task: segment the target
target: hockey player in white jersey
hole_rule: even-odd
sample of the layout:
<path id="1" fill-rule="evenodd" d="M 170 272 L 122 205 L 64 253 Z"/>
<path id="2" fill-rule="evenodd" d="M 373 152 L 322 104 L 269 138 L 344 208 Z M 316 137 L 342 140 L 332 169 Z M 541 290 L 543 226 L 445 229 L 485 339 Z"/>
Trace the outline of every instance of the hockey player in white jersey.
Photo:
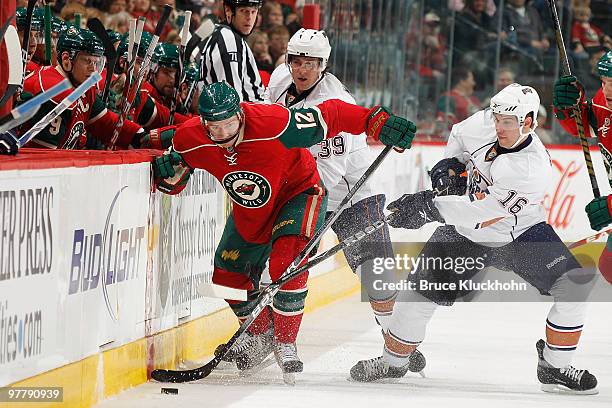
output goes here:
<path id="1" fill-rule="evenodd" d="M 595 376 L 585 370 L 576 369 L 570 365 L 581 335 L 586 309 L 586 300 L 595 280 L 595 271 L 583 269 L 545 219 L 542 203 L 552 176 L 550 157 L 535 133 L 539 103 L 537 92 L 530 87 L 512 83 L 492 98 L 489 109 L 479 112 L 453 126 L 443 159 L 432 171 L 433 189 L 405 195 L 386 208 L 397 213 L 390 222 L 392 227 L 414 229 L 434 221 L 445 224 L 436 229 L 419 256 L 425 260 L 469 258 L 485 260 L 460 273 L 453 268 L 445 269 L 439 263 L 421 264 L 409 278 L 416 289 L 399 292 L 386 337 L 382 357 L 361 361 L 351 369 L 351 377 L 359 382 L 402 376 L 410 356 L 424 339 L 427 325 L 438 305 L 451 306 L 456 299 L 469 293 L 460 283 L 470 279 L 487 266 L 513 271 L 545 295 L 552 296 L 554 301 L 546 320 L 546 341 L 540 339 L 536 344 L 538 357 L 537 374 L 543 390 L 593 394 L 597 393 Z M 461 191 L 462 173 L 466 168 L 468 176 L 467 191 Z M 457 195 L 444 195 L 448 189 L 453 190 Z"/>
<path id="2" fill-rule="evenodd" d="M 355 101 L 340 80 L 326 70 L 331 51 L 329 40 L 323 31 L 308 29 L 301 29 L 293 35 L 288 44 L 286 63 L 278 66 L 272 74 L 266 94 L 266 102 L 282 104 L 291 109 L 311 107 L 330 99 L 338 99 L 351 103 Z M 311 153 L 315 157 L 319 173 L 328 191 L 328 216 L 333 212 L 375 158 L 375 154 L 367 145 L 365 136 L 357 137 L 341 133 L 337 136 L 324 141 L 310 148 Z M 371 282 L 375 276 L 372 272 L 374 258 L 392 256 L 393 252 L 387 225 L 378 232 L 348 248 L 344 252 L 348 263 L 352 270 L 361 277 L 377 322 L 384 328 L 392 311 L 397 291 L 374 291 Z M 339 239 L 343 240 L 369 225 L 384 218 L 385 195 L 377 191 L 371 180 L 365 184 L 356 194 L 350 204 L 331 227 Z M 393 271 L 390 270 L 384 279 L 393 279 Z"/>

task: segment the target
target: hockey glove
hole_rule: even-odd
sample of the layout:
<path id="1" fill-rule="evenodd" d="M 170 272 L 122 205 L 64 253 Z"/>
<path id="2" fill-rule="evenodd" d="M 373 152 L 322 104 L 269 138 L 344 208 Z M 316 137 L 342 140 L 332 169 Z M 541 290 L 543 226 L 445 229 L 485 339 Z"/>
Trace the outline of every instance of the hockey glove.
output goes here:
<path id="1" fill-rule="evenodd" d="M 434 166 L 429 173 L 432 181 L 432 187 L 438 196 L 447 195 L 464 195 L 467 189 L 467 177 L 466 166 L 456 158 L 452 157 L 443 159 Z"/>
<path id="2" fill-rule="evenodd" d="M 163 156 L 154 159 L 153 164 L 153 171 L 155 180 L 155 184 L 158 190 L 171 195 L 177 194 L 184 189 L 193 170 L 186 164 L 179 153 L 172 151 L 165 152 Z"/>
<path id="3" fill-rule="evenodd" d="M 16 155 L 19 149 L 19 146 L 16 138 L 9 132 L 0 134 L 0 154 L 7 155 Z"/>
<path id="4" fill-rule="evenodd" d="M 387 206 L 387 210 L 394 212 L 394 214 L 388 222 L 389 225 L 396 228 L 414 229 L 418 229 L 428 223 L 436 221 L 443 223 L 444 220 L 432 201 L 436 194 L 431 190 L 425 190 L 412 194 L 406 194 L 399 199 L 391 203 Z"/>
<path id="5" fill-rule="evenodd" d="M 553 90 L 553 105 L 560 110 L 564 110 L 572 108 L 580 103 L 583 98 L 584 94 L 582 85 L 575 76 L 564 76 L 556 80 Z"/>
<path id="6" fill-rule="evenodd" d="M 612 195 L 602 197 L 594 198 L 585 208 L 585 212 L 586 212 L 592 229 L 598 231 L 612 223 L 612 217 L 610 213 L 610 209 L 612 200 Z"/>
<path id="7" fill-rule="evenodd" d="M 370 110 L 366 126 L 366 134 L 381 142 L 386 145 L 394 146 L 402 150 L 410 148 L 416 132 L 416 126 L 411 122 L 401 117 L 391 114 L 387 108 L 380 106 L 376 106 Z"/>
<path id="8" fill-rule="evenodd" d="M 167 126 L 152 130 L 144 135 L 141 139 L 141 147 L 155 149 L 164 150 L 171 146 L 174 135 L 177 127 L 172 125 L 173 126 Z"/>

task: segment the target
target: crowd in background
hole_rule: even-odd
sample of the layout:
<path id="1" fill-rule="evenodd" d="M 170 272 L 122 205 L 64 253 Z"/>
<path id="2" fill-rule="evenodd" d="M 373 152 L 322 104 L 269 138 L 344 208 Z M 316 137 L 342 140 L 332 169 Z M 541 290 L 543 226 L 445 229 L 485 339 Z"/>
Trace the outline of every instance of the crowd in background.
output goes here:
<path id="1" fill-rule="evenodd" d="M 371 78 L 387 75 L 391 92 L 401 92 L 403 100 L 412 100 L 416 108 L 400 113 L 416 116 L 421 137 L 437 140 L 446 137 L 450 126 L 487 105 L 490 97 L 506 85 L 515 81 L 531 85 L 539 91 L 542 101 L 539 120 L 541 137 L 548 143 L 562 143 L 571 140 L 560 132 L 552 132 L 551 85 L 558 74 L 559 60 L 547 0 L 398 0 L 361 0 L 345 1 L 319 0 L 324 16 L 322 29 L 328 31 L 334 49 L 329 68 L 350 86 L 357 88 L 381 86 Z M 121 33 L 127 32 L 129 18 L 143 16 L 147 18 L 147 30 L 152 32 L 163 5 L 168 4 L 176 8 L 162 36 L 163 41 L 176 43 L 180 40 L 176 29 L 182 25 L 182 10 L 192 10 L 192 30 L 198 27 L 203 17 L 213 15 L 218 21 L 223 19 L 222 0 L 56 0 L 54 6 L 56 15 L 67 21 L 73 21 L 78 13 L 84 28 L 87 18 L 97 17 L 109 28 Z M 608 0 L 556 0 L 571 66 L 584 85 L 588 96 L 592 97 L 601 84 L 594 70 L 596 62 L 612 45 L 612 2 Z M 273 69 L 283 62 L 289 38 L 300 28 L 304 0 L 266 0 L 260 11 L 257 25 L 247 40 L 252 50 L 265 85 Z M 409 86 L 393 85 L 393 74 L 385 74 L 379 64 L 395 65 L 397 61 L 390 60 L 359 62 L 364 60 L 362 55 L 352 57 L 341 40 L 349 19 L 356 22 L 348 29 L 353 33 L 363 31 L 357 53 L 376 55 L 377 39 L 371 34 L 372 16 L 378 9 L 407 10 L 400 23 L 404 46 L 404 81 L 413 84 L 418 81 L 418 91 Z M 395 17 L 383 15 L 380 29 L 384 32 L 386 21 Z M 358 103 L 387 101 L 365 100 L 357 95 Z M 350 77 L 349 73 L 359 69 L 366 71 Z M 397 105 L 395 95 L 390 98 L 390 105 Z M 25 6 L 26 0 L 17 0 L 17 6 Z M 385 92 L 370 89 L 368 94 Z"/>

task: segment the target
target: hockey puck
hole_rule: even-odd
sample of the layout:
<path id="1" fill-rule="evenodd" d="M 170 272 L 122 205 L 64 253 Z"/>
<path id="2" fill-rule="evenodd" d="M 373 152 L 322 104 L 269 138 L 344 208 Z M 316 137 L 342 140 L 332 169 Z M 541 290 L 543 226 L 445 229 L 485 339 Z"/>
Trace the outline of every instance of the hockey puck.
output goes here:
<path id="1" fill-rule="evenodd" d="M 178 394 L 178 388 L 172 388 L 162 387 L 161 389 L 161 393 L 164 394 Z"/>

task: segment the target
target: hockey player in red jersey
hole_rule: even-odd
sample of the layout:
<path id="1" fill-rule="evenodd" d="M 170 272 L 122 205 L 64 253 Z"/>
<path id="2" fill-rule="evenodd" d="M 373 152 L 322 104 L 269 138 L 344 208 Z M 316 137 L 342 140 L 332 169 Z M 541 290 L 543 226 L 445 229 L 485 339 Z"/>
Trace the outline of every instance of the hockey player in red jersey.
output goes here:
<path id="1" fill-rule="evenodd" d="M 409 149 L 416 127 L 410 121 L 393 115 L 379 106 L 369 109 L 336 100 L 329 100 L 313 107 L 289 111 L 284 106 L 241 102 L 238 93 L 225 82 L 216 82 L 205 87 L 199 100 L 200 117 L 189 120 L 178 129 L 168 152 L 154 161 L 153 167 L 158 190 L 175 195 L 184 187 L 192 169 L 199 168 L 207 171 L 217 178 L 233 201 L 233 210 L 227 222 L 215 255 L 213 282 L 250 291 L 255 290 L 266 260 L 270 259 L 269 270 L 272 281 L 277 280 L 302 250 L 324 220 L 326 204 L 325 188 L 321 183 L 314 159 L 308 150 L 299 148 L 312 146 L 341 132 L 360 134 L 364 132 L 385 144 Z M 234 346 L 238 368 L 249 368 L 261 362 L 273 350 L 278 363 L 284 373 L 302 372 L 303 365 L 298 357 L 295 343 L 301 321 L 307 291 L 306 286 L 307 274 L 303 274 L 282 286 L 274 298 L 272 308 L 273 329 L 270 328 L 270 314 L 262 312 L 252 325 L 244 341 Z M 244 302 L 228 301 L 236 316 L 243 321 L 257 304 L 252 300 Z"/>
<path id="2" fill-rule="evenodd" d="M 116 114 L 106 109 L 102 101 L 97 95 L 97 90 L 93 86 L 75 104 L 67 109 L 26 145 L 30 147 L 38 147 L 68 149 L 84 148 L 88 135 L 107 145 L 113 133 L 108 130 L 113 128 L 118 118 Z M 104 50 L 102 44 L 90 30 L 71 27 L 59 36 L 57 47 L 58 65 L 43 68 L 26 78 L 24 85 L 24 92 L 34 95 L 44 92 L 67 77 L 75 88 L 83 82 L 96 70 L 100 71 L 104 63 L 103 57 Z M 147 136 L 143 129 L 135 123 L 126 121 L 116 144 L 118 148 L 125 148 L 129 146 L 140 147 L 142 138 Z M 65 98 L 72 91 L 70 90 L 55 97 L 44 105 L 34 117 L 22 127 L 26 129 L 35 123 Z"/>
<path id="3" fill-rule="evenodd" d="M 602 86 L 591 101 L 585 101 L 584 91 L 582 86 L 575 76 L 560 77 L 555 83 L 553 93 L 553 103 L 555 107 L 555 113 L 564 129 L 574 136 L 578 135 L 577 127 L 572 110 L 574 106 L 579 105 L 585 130 L 587 137 L 597 137 L 599 146 L 611 186 L 612 184 L 612 51 L 609 51 L 598 60 L 597 70 L 601 80 Z M 612 195 L 594 198 L 585 208 L 592 228 L 596 230 L 600 230 L 612 223 Z M 607 243 L 599 259 L 599 268 L 601 273 L 608 282 L 612 283 L 612 235 L 609 235 Z"/>
<path id="4" fill-rule="evenodd" d="M 163 127 L 168 125 L 170 114 L 168 92 L 171 96 L 174 85 L 174 80 L 178 63 L 178 50 L 175 45 L 160 43 L 156 48 L 152 60 L 152 67 L 149 76 L 151 82 L 144 80 L 128 116 L 148 131 Z M 135 72 L 137 72 L 148 48 L 152 38 L 151 34 L 143 31 L 135 65 Z M 117 65 L 119 73 L 125 72 L 127 68 L 127 35 L 124 35 L 121 43 L 118 48 L 120 59 Z M 186 115 L 176 112 L 174 118 L 174 123 L 178 125 L 190 119 L 193 115 Z M 170 145 L 170 137 L 161 140 L 161 145 L 151 147 L 166 148 Z M 171 90 L 167 89 L 171 82 Z"/>

